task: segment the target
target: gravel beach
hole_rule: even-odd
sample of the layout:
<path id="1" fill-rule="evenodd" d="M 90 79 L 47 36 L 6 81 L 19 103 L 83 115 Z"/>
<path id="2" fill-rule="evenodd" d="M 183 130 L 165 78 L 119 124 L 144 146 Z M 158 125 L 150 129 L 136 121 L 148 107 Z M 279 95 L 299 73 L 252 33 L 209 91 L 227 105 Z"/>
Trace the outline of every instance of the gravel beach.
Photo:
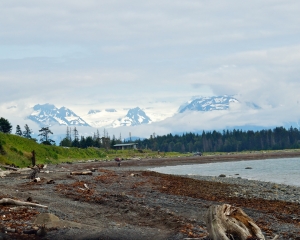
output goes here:
<path id="1" fill-rule="evenodd" d="M 25 201 L 31 201 L 48 206 L 48 208 L 24 207 L 9 205 L 0 205 L 0 239 L 171 239 L 209 239 L 206 228 L 205 215 L 210 205 L 220 205 L 225 203 L 240 207 L 251 217 L 262 230 L 267 240 L 279 234 L 279 239 L 300 239 L 300 192 L 298 187 L 243 179 L 223 177 L 177 176 L 156 173 L 146 170 L 152 167 L 159 166 L 227 161 L 247 160 L 283 157 L 299 157 L 299 152 L 287 152 L 275 155 L 247 154 L 242 156 L 238 154 L 200 157 L 164 159 L 137 159 L 123 161 L 121 167 L 117 167 L 115 161 L 90 161 L 85 163 L 50 165 L 39 174 L 41 182 L 34 182 L 26 178 L 27 173 L 8 175 L 0 179 L 0 199 L 5 197 Z M 28 234 L 29 230 L 40 228 L 44 225 L 46 230 L 46 235 Z M 92 170 L 92 175 L 70 175 L 74 171 L 87 171 Z"/>

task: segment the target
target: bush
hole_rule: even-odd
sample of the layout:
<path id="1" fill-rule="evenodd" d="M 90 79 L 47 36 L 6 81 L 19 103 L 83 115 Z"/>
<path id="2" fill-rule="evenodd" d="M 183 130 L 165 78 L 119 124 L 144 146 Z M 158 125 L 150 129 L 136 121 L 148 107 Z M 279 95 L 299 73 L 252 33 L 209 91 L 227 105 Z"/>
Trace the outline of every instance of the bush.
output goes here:
<path id="1" fill-rule="evenodd" d="M 6 153 L 2 145 L 1 144 L 0 142 L 0 153 L 1 155 L 5 155 Z"/>
<path id="2" fill-rule="evenodd" d="M 17 153 L 19 151 L 14 147 L 10 147 L 10 150 Z"/>

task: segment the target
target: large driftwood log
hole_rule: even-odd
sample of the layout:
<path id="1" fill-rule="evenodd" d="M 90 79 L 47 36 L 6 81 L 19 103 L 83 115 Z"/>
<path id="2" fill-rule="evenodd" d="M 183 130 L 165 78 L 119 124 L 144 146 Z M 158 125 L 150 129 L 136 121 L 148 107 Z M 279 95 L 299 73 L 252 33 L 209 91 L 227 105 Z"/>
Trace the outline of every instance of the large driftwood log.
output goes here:
<path id="1" fill-rule="evenodd" d="M 11 170 L 16 171 L 20 170 L 18 168 L 5 165 L 0 164 L 0 168 L 1 167 Z"/>
<path id="2" fill-rule="evenodd" d="M 222 205 L 218 205 L 210 206 L 207 213 L 206 220 L 207 227 L 209 235 L 212 240 L 242 240 L 253 239 L 266 240 L 260 229 L 250 217 L 240 208 L 232 206 L 227 204 Z M 277 235 L 274 239 L 278 239 Z"/>
<path id="3" fill-rule="evenodd" d="M 90 171 L 85 171 L 81 172 L 71 172 L 70 175 L 90 175 L 94 174 Z"/>
<path id="4" fill-rule="evenodd" d="M 29 202 L 25 202 L 17 200 L 16 200 L 9 198 L 3 198 L 1 199 L 0 200 L 0 204 L 8 204 L 22 206 L 30 206 L 35 207 L 48 208 L 48 206 L 43 205 Z"/>

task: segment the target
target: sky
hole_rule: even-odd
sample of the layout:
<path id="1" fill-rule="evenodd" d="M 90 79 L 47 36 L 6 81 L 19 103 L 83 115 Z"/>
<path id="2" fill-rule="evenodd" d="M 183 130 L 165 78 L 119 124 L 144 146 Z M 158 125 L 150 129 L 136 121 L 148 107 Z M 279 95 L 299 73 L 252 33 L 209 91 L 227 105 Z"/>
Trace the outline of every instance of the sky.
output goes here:
<path id="1" fill-rule="evenodd" d="M 31 112 L 30 108 L 36 104 L 51 103 L 58 107 L 64 106 L 69 108 L 79 115 L 85 114 L 91 109 L 120 108 L 148 108 L 167 115 L 172 115 L 180 105 L 195 96 L 235 95 L 241 101 L 254 103 L 265 109 L 263 121 L 290 116 L 300 119 L 299 105 L 300 97 L 300 82 L 298 78 L 300 71 L 300 2 L 296 0 L 258 0 L 246 1 L 230 0 L 226 1 L 216 0 L 163 0 L 141 1 L 131 0 L 117 1 L 87 0 L 83 1 L 27 0 L 0 1 L 0 109 L 5 118 L 11 117 L 8 108 L 15 106 L 25 115 Z M 245 117 L 253 122 L 258 121 L 257 117 L 248 113 Z"/>

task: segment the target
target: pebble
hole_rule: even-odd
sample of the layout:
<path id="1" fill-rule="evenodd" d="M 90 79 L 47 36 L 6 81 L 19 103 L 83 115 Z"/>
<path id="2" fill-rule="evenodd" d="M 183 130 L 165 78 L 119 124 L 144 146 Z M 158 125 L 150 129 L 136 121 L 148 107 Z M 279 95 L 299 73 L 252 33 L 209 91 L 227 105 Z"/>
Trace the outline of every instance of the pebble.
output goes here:
<path id="1" fill-rule="evenodd" d="M 239 197 L 254 198 L 259 198 L 271 200 L 279 200 L 289 202 L 299 203 L 300 197 L 300 187 L 269 182 L 264 182 L 255 180 L 251 180 L 239 178 L 225 177 L 202 176 L 194 175 L 185 175 L 183 176 L 206 181 L 226 183 L 239 185 L 238 190 L 234 192 L 234 197 L 239 196 Z"/>

